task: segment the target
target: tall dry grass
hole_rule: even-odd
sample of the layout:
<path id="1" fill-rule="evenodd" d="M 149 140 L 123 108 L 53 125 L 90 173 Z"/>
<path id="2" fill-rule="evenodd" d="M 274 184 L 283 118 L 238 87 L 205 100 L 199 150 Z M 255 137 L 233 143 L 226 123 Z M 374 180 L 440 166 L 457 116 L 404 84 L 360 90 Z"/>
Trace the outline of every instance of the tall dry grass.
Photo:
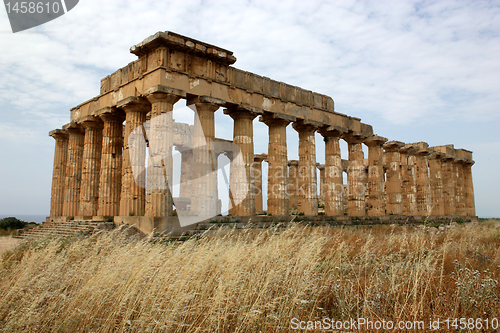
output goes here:
<path id="1" fill-rule="evenodd" d="M 71 332 L 279 332 L 288 331 L 293 317 L 303 320 L 365 318 L 376 320 L 426 320 L 440 318 L 499 318 L 500 232 L 498 221 L 451 226 L 446 228 L 387 226 L 348 228 L 309 227 L 295 224 L 283 231 L 274 229 L 233 233 L 226 230 L 183 242 L 159 243 L 129 238 L 122 229 L 77 240 L 43 240 L 27 243 L 4 255 L 0 263 L 0 330 L 7 332 L 41 332 L 48 331 Z"/>

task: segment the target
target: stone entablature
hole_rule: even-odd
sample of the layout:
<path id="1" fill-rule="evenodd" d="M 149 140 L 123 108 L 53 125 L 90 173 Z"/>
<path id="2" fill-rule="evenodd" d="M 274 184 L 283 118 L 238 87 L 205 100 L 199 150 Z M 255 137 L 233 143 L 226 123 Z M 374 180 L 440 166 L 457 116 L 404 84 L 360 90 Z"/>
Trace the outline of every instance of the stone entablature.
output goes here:
<path id="1" fill-rule="evenodd" d="M 472 152 L 449 145 L 430 147 L 426 142 L 406 143 L 373 135 L 372 127 L 355 118 L 334 112 L 332 98 L 230 67 L 236 60 L 232 52 L 170 32 L 154 34 L 130 50 L 140 58 L 101 81 L 101 94 L 71 110 L 71 123 L 49 133 L 56 140 L 51 203 L 51 218 L 120 216 L 122 221 L 137 217 L 137 224 L 145 230 L 161 228 L 157 219 L 173 217 L 173 201 L 177 200 L 177 212 L 210 217 L 221 212 L 221 203 L 217 196 L 218 155 L 224 154 L 232 161 L 229 182 L 230 213 L 234 216 L 252 216 L 259 213 L 280 216 L 291 214 L 342 216 L 379 216 L 390 215 L 421 216 L 475 216 L 474 194 L 471 168 L 473 164 Z M 172 148 L 181 153 L 180 177 L 182 185 L 179 198 L 172 198 L 170 191 L 157 183 L 170 183 L 173 178 L 173 166 L 162 158 L 172 154 Z M 221 108 L 234 122 L 233 141 L 215 138 L 214 112 Z M 253 121 L 257 116 L 269 129 L 268 154 L 254 154 Z M 182 100 L 195 109 L 195 126 L 174 122 L 172 116 L 173 105 Z M 299 161 L 288 161 L 286 131 L 288 125 L 292 125 L 299 137 Z M 315 132 L 321 133 L 325 142 L 325 164 L 317 164 Z M 139 149 L 128 140 L 137 128 L 144 135 L 145 145 Z M 340 139 L 348 144 L 348 160 L 341 160 Z M 133 170 L 146 165 L 146 146 L 150 148 L 147 172 L 134 174 Z M 264 211 L 262 187 L 267 182 L 267 211 Z M 262 178 L 262 165 L 268 162 L 268 178 Z M 130 158 L 132 148 L 137 157 L 134 161 Z M 194 190 L 201 194 L 195 198 L 190 197 Z M 368 147 L 368 156 L 363 153 L 363 145 Z M 150 142 L 162 142 L 166 145 L 156 146 Z M 235 150 L 240 158 L 233 161 Z"/>
<path id="2" fill-rule="evenodd" d="M 236 61 L 231 52 L 220 48 L 169 32 L 159 32 L 131 48 L 131 52 L 138 55 L 139 59 L 101 80 L 101 94 L 71 110 L 71 120 L 75 121 L 82 116 L 89 115 L 102 108 L 114 106 L 119 100 L 132 96 L 136 97 L 144 94 L 147 89 L 155 84 L 166 86 L 185 91 L 187 95 L 200 96 L 209 96 L 226 101 L 226 107 L 239 106 L 248 108 L 257 113 L 269 112 L 293 116 L 302 119 L 314 121 L 326 126 L 338 126 L 351 131 L 361 132 L 368 136 L 372 134 L 371 126 L 360 122 L 360 119 L 335 112 L 332 97 L 316 93 L 240 70 L 229 66 L 232 60 Z"/>

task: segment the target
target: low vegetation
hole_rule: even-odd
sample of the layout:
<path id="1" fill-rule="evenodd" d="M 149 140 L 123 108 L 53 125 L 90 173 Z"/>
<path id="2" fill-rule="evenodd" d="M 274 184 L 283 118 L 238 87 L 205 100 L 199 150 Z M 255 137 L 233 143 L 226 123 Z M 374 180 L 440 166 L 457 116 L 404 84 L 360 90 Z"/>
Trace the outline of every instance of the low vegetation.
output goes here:
<path id="1" fill-rule="evenodd" d="M 292 317 L 306 322 L 327 318 L 342 320 L 361 318 L 390 321 L 440 320 L 451 318 L 500 318 L 500 226 L 498 220 L 438 227 L 368 226 L 336 228 L 293 225 L 285 229 L 250 230 L 245 232 L 233 232 L 225 229 L 183 242 L 142 240 L 128 236 L 122 228 L 79 239 L 49 239 L 27 242 L 4 254 L 0 262 L 0 330 L 6 332 L 58 331 L 63 332 L 281 332 L 290 330 Z"/>

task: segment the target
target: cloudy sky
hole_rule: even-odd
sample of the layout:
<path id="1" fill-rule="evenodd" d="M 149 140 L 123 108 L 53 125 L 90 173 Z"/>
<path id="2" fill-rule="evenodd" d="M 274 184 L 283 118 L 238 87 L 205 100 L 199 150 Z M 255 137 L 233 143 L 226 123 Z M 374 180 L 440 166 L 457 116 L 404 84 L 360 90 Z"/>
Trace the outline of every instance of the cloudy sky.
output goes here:
<path id="1" fill-rule="evenodd" d="M 374 133 L 395 140 L 406 142 L 426 141 L 430 146 L 450 144 L 473 151 L 476 163 L 473 168 L 477 214 L 481 217 L 500 217 L 500 175 L 500 1 L 307 1 L 122 1 L 81 0 L 75 8 L 63 16 L 38 27 L 13 34 L 4 7 L 0 11 L 0 214 L 49 214 L 49 209 L 54 143 L 48 132 L 69 122 L 69 109 L 99 94 L 100 79 L 135 60 L 128 48 L 159 31 L 171 31 L 232 50 L 237 59 L 235 67 L 331 96 L 334 100 L 336 111 L 360 118 L 374 127 Z M 219 110 L 216 114 L 217 137 L 232 139 L 231 120 Z M 267 127 L 255 121 L 255 153 L 267 152 Z M 297 133 L 288 126 L 289 159 L 297 158 Z M 324 143 L 317 135 L 317 160 L 324 164 Z M 348 158 L 343 144 L 343 158 Z"/>

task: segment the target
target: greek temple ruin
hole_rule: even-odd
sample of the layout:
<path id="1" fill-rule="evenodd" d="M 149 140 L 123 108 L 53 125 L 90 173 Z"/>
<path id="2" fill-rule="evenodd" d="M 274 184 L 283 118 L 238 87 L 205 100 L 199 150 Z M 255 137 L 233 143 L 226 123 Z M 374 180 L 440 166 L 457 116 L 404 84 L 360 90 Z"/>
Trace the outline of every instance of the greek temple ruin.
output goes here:
<path id="1" fill-rule="evenodd" d="M 144 231 L 172 229 L 180 214 L 209 218 L 221 213 L 221 204 L 217 194 L 218 155 L 228 156 L 231 162 L 229 176 L 229 214 L 234 217 L 290 219 L 290 215 L 345 221 L 355 218 L 379 220 L 390 217 L 411 217 L 419 221 L 425 218 L 451 218 L 476 219 L 471 167 L 474 163 L 471 151 L 448 145 L 430 147 L 426 142 L 404 143 L 373 135 L 373 128 L 358 118 L 335 112 L 333 98 L 232 67 L 236 60 L 231 51 L 170 32 L 159 32 L 129 49 L 138 59 L 101 80 L 99 95 L 71 109 L 70 123 L 50 132 L 55 141 L 55 149 L 49 221 L 90 220 L 132 224 Z M 256 117 L 268 127 L 269 142 L 267 154 L 254 154 L 253 121 Z M 233 122 L 233 141 L 215 138 L 214 113 L 220 108 Z M 183 103 L 193 107 L 197 124 L 191 125 L 173 121 L 171 116 L 175 103 Z M 172 181 L 172 153 L 175 149 L 182 156 L 180 170 L 181 185 L 179 195 L 175 197 L 167 185 Z M 299 135 L 298 160 L 288 160 L 286 130 L 290 124 Z M 325 138 L 325 164 L 316 162 L 315 132 Z M 340 140 L 344 140 L 348 147 L 348 160 L 342 160 Z M 268 163 L 267 180 L 262 177 L 262 163 Z M 267 206 L 261 189 L 267 181 Z M 368 147 L 368 156 L 364 156 L 363 145 Z"/>

